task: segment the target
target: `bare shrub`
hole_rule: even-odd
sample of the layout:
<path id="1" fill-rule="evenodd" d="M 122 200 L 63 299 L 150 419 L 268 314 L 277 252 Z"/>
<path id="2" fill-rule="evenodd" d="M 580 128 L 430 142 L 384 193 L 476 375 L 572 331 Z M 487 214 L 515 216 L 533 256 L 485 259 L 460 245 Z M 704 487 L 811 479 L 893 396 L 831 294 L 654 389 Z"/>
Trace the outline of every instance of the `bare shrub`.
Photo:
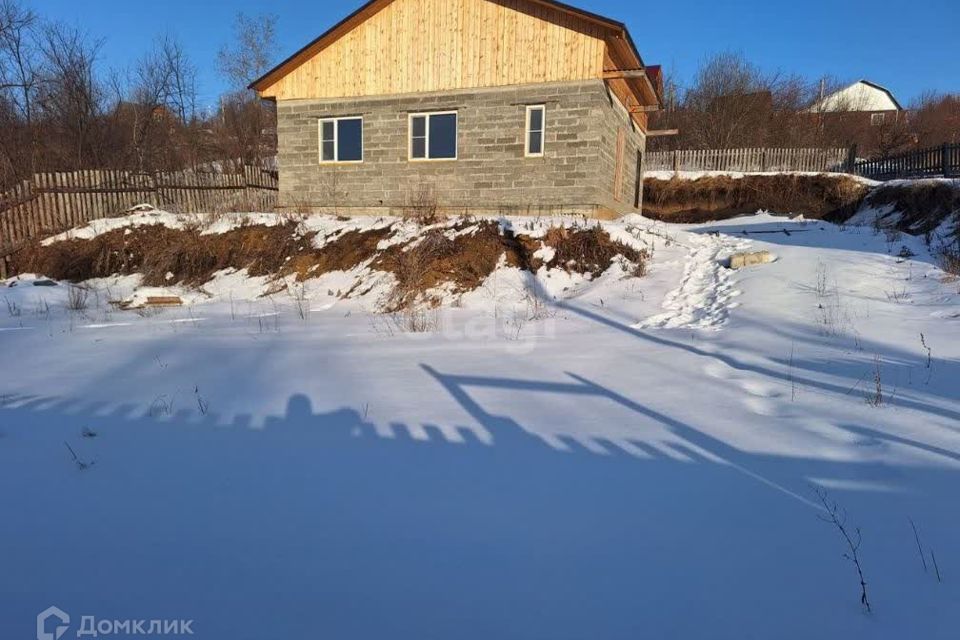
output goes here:
<path id="1" fill-rule="evenodd" d="M 9 317 L 20 317 L 22 314 L 22 310 L 20 306 L 14 301 L 4 296 L 4 300 L 7 310 Z"/>
<path id="2" fill-rule="evenodd" d="M 526 310 L 526 318 L 529 320 L 540 320 L 552 318 L 556 316 L 556 310 L 549 303 L 539 291 L 528 291 L 525 296 Z"/>
<path id="3" fill-rule="evenodd" d="M 387 260 L 396 279 L 396 284 L 387 304 L 388 308 L 394 310 L 409 309 L 417 305 L 421 296 L 435 282 L 428 277 L 436 262 L 456 253 L 455 242 L 446 236 L 442 230 L 436 229 L 425 233 L 419 241 L 392 253 Z"/>
<path id="4" fill-rule="evenodd" d="M 70 454 L 74 463 L 80 471 L 84 471 L 88 469 L 94 465 L 96 461 L 86 461 L 80 458 L 71 446 L 66 442 L 64 443 Z"/>
<path id="5" fill-rule="evenodd" d="M 583 227 L 550 227 L 543 238 L 543 243 L 554 250 L 554 255 L 549 264 L 571 271 L 589 274 L 595 278 L 607 270 L 618 255 L 635 265 L 633 273 L 639 276 L 645 275 L 649 253 L 645 250 L 640 250 L 612 239 L 600 224 Z"/>
<path id="6" fill-rule="evenodd" d="M 34 311 L 34 315 L 39 318 L 46 319 L 50 319 L 50 309 L 49 304 L 45 298 L 41 298 L 35 302 Z"/>
<path id="7" fill-rule="evenodd" d="M 881 359 L 878 354 L 874 359 L 874 364 L 873 377 L 874 387 L 872 391 L 867 393 L 865 397 L 867 404 L 875 408 L 879 408 L 883 406 L 885 400 L 882 376 Z"/>
<path id="8" fill-rule="evenodd" d="M 287 290 L 293 301 L 296 314 L 302 320 L 308 320 L 311 311 L 310 304 L 307 298 L 306 287 L 302 282 L 287 286 Z"/>
<path id="9" fill-rule="evenodd" d="M 435 190 L 429 185 L 421 181 L 408 195 L 403 211 L 404 217 L 413 220 L 418 224 L 426 226 L 436 224 L 443 220 Z"/>
<path id="10" fill-rule="evenodd" d="M 87 310 L 89 303 L 89 295 L 90 291 L 86 287 L 71 285 L 68 288 L 67 309 L 76 312 L 81 312 Z"/>
<path id="11" fill-rule="evenodd" d="M 954 247 L 943 246 L 937 253 L 938 264 L 943 271 L 954 276 L 960 276 L 960 242 Z"/>
<path id="12" fill-rule="evenodd" d="M 868 599 L 867 588 L 859 551 L 861 546 L 862 538 L 860 527 L 854 527 L 852 533 L 847 524 L 848 514 L 837 502 L 830 499 L 826 492 L 818 488 L 816 492 L 825 513 L 818 516 L 823 521 L 833 525 L 841 535 L 848 550 L 842 555 L 855 566 L 858 576 L 861 595 L 861 603 L 869 614 L 871 607 Z"/>
<path id="13" fill-rule="evenodd" d="M 202 416 L 206 416 L 209 410 L 209 405 L 208 401 L 204 399 L 199 390 L 199 386 L 195 386 L 195 397 L 199 412 Z"/>
<path id="14" fill-rule="evenodd" d="M 399 331 L 410 333 L 426 333 L 438 331 L 440 327 L 440 313 L 438 307 L 427 304 L 416 304 L 407 309 L 389 314 L 391 321 Z"/>

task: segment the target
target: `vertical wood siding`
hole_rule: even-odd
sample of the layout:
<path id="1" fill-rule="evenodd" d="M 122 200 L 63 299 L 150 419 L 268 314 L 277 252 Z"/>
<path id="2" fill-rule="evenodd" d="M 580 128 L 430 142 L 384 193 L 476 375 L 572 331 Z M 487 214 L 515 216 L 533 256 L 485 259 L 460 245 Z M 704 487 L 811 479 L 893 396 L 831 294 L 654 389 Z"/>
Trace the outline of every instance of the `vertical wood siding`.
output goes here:
<path id="1" fill-rule="evenodd" d="M 280 100 L 370 96 L 588 79 L 601 77 L 606 47 L 602 27 L 559 10 L 523 0 L 395 0 L 261 93 Z"/>

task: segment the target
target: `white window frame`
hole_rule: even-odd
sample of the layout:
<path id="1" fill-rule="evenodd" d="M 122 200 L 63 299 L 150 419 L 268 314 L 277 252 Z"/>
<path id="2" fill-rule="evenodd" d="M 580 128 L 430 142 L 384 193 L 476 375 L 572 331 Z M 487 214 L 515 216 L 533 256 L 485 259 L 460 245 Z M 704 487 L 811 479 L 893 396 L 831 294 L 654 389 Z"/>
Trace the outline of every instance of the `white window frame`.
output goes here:
<path id="1" fill-rule="evenodd" d="M 527 105 L 525 113 L 524 142 L 525 157 L 539 158 L 544 156 L 545 149 L 546 111 L 546 106 L 542 104 Z M 531 114 L 533 110 L 541 110 L 542 114 L 540 134 L 541 138 L 540 153 L 531 153 L 530 148 L 530 136 L 533 132 L 531 129 Z"/>
<path id="2" fill-rule="evenodd" d="M 885 116 L 886 114 L 882 112 L 876 112 L 871 114 L 871 126 L 882 126 L 885 122 L 886 118 Z"/>
<path id="3" fill-rule="evenodd" d="M 365 125 L 363 116 L 341 116 L 343 117 L 323 118 L 318 120 L 318 143 L 319 147 L 318 152 L 319 163 L 328 165 L 333 164 L 359 164 L 364 161 L 365 153 L 363 136 L 364 138 Z M 361 124 L 361 156 L 360 160 L 347 160 L 343 161 L 339 160 L 339 121 L 359 120 Z M 334 152 L 334 160 L 324 160 L 323 155 L 323 125 L 326 123 L 334 123 L 334 136 L 333 140 Z"/>
<path id="4" fill-rule="evenodd" d="M 408 115 L 408 162 L 447 162 L 459 160 L 459 139 L 460 135 L 459 122 L 459 113 L 457 110 L 437 111 L 411 113 Z M 429 158 L 430 126 L 430 117 L 437 115 L 456 115 L 456 129 L 454 151 L 454 157 L 450 158 Z M 417 158 L 413 157 L 413 129 L 412 122 L 415 117 L 425 117 L 425 146 L 424 150 L 426 158 Z"/>

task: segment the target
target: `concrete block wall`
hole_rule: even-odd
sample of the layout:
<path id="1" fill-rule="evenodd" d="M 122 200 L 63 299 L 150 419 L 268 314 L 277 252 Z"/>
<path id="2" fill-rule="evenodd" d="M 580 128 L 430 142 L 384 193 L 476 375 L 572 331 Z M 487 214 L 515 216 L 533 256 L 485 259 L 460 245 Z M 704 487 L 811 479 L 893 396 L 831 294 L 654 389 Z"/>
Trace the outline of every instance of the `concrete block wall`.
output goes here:
<path id="1" fill-rule="evenodd" d="M 402 213 L 424 192 L 432 194 L 439 206 L 450 212 L 542 214 L 575 212 L 596 216 L 602 207 L 629 211 L 633 202 L 632 190 L 623 203 L 613 201 L 613 173 L 606 158 L 616 152 L 616 129 L 626 112 L 618 113 L 602 80 L 341 100 L 279 101 L 278 106 L 278 132 L 280 180 L 280 208 L 351 214 Z M 458 114 L 458 160 L 420 162 L 408 160 L 409 113 L 457 110 Z M 319 118 L 362 116 L 364 120 L 364 162 L 357 164 L 320 164 L 319 159 Z M 531 158 L 523 156 L 527 105 L 544 104 L 546 108 L 544 157 Z M 632 183 L 632 162 L 629 157 L 625 183 Z"/>
<path id="2" fill-rule="evenodd" d="M 603 107 L 603 115 L 600 119 L 601 126 L 600 141 L 600 172 L 603 177 L 600 190 L 602 195 L 601 207 L 621 213 L 639 212 L 642 206 L 642 173 L 637 171 L 638 154 L 646 154 L 646 137 L 636 125 L 626 109 L 611 92 Z M 614 192 L 617 155 L 617 142 L 621 128 L 625 133 L 625 150 L 623 160 L 623 185 L 620 199 Z M 636 196 L 638 183 L 640 187 L 639 202 Z"/>

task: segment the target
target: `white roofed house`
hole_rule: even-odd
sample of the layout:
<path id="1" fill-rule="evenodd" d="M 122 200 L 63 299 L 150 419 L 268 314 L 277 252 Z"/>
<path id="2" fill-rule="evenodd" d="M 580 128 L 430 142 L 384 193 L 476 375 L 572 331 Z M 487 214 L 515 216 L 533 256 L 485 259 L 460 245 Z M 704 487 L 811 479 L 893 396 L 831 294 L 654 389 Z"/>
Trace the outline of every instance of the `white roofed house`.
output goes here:
<path id="1" fill-rule="evenodd" d="M 859 80 L 840 89 L 823 95 L 807 111 L 818 115 L 824 132 L 828 139 L 840 141 L 848 145 L 856 145 L 861 153 L 867 154 L 888 153 L 908 145 L 913 141 L 905 126 L 908 112 L 904 109 L 889 89 L 868 80 Z"/>
<path id="2" fill-rule="evenodd" d="M 816 113 L 827 112 L 834 113 L 851 112 L 863 112 L 884 114 L 891 112 L 899 112 L 903 110 L 891 91 L 880 85 L 866 80 L 861 80 L 821 97 L 809 110 Z"/>

